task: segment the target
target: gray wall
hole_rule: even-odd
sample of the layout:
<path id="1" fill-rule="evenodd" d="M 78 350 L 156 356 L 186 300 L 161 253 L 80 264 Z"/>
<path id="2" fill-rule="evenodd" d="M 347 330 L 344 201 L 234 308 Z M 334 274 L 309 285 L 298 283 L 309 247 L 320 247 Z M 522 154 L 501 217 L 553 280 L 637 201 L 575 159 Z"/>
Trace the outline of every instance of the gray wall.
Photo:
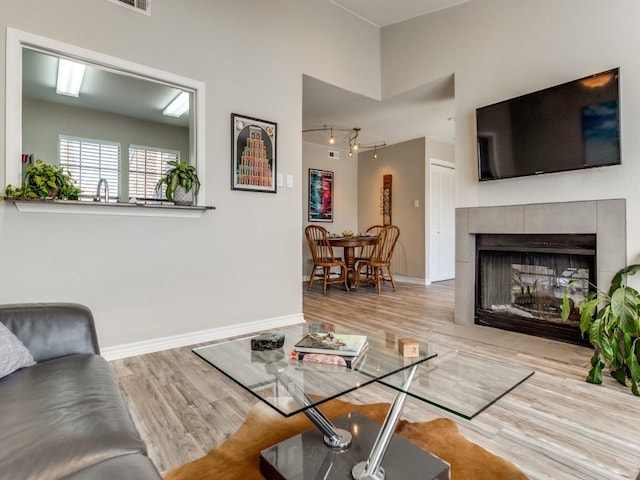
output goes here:
<path id="1" fill-rule="evenodd" d="M 0 302 L 66 300 L 83 302 L 94 309 L 101 345 L 110 346 L 300 314 L 302 310 L 302 187 L 306 179 L 302 166 L 302 74 L 306 74 L 371 98 L 389 97 L 455 73 L 456 163 L 457 207 L 466 207 L 615 198 L 626 198 L 628 262 L 637 261 L 640 254 L 640 143 L 634 129 L 640 122 L 640 68 L 638 58 L 640 3 L 636 0 L 582 0 L 578 9 L 574 0 L 476 0 L 380 30 L 328 2 L 289 0 L 252 2 L 249 16 L 246 1 L 154 0 L 151 16 L 141 15 L 106 1 L 61 0 L 54 2 L 0 2 L 0 30 L 9 26 L 199 80 L 206 84 L 206 202 L 218 206 L 199 220 L 181 219 L 95 218 L 90 216 L 21 214 L 11 205 L 0 205 L 0 264 L 3 274 Z M 482 183 L 477 183 L 474 108 L 581 77 L 616 66 L 621 67 L 622 166 Z M 293 176 L 293 189 L 281 188 L 276 195 L 234 191 L 229 189 L 229 114 L 234 112 L 278 122 L 278 171 Z M 5 90 L 5 35 L 0 35 L 0 92 Z M 175 254 L 175 245 L 184 246 L 185 257 L 169 269 L 161 259 Z M 41 270 L 57 273 L 55 281 L 48 275 L 33 274 L 11 282 L 10 275 Z M 5 131 L 5 96 L 0 94 L 0 133 Z M 394 206 L 397 202 L 398 182 L 394 180 Z M 380 200 L 367 197 L 364 201 L 374 206 Z M 0 186 L 5 184 L 4 169 L 0 169 Z M 50 246 L 41 248 L 45 231 Z M 4 152 L 4 135 L 0 134 L 0 152 Z M 358 220 L 360 226 L 380 217 Z M 256 248 L 256 233 L 260 234 L 260 248 Z M 374 186 L 379 190 L 382 172 Z M 176 277 L 176 282 L 158 280 Z"/>
<path id="2" fill-rule="evenodd" d="M 434 159 L 443 160 L 451 163 L 455 163 L 455 145 L 451 143 L 432 138 L 426 138 L 426 159 Z"/>
<path id="3" fill-rule="evenodd" d="M 302 220 L 304 228 L 309 224 L 315 224 L 323 226 L 331 233 L 340 233 L 346 230 L 358 231 L 358 162 L 356 156 L 349 158 L 347 155 L 348 151 L 340 150 L 340 159 L 328 158 L 328 151 L 336 149 L 303 142 L 303 158 L 302 163 L 304 180 L 302 187 L 303 194 L 302 199 Z M 334 221 L 330 223 L 326 222 L 308 222 L 308 172 L 309 168 L 334 171 Z M 303 278 L 308 278 L 313 264 L 309 248 L 306 239 L 302 233 L 303 271 Z M 336 254 L 341 256 L 341 253 L 336 248 Z"/>
<path id="4" fill-rule="evenodd" d="M 380 30 L 328 2 L 289 0 L 244 3 L 236 0 L 154 0 L 150 16 L 138 14 L 108 1 L 63 0 L 39 3 L 36 9 L 30 2 L 0 2 L 0 132 L 5 132 L 6 27 L 11 27 L 204 82 L 206 86 L 205 110 L 206 174 L 206 203 L 218 207 L 197 219 L 29 213 L 19 213 L 12 204 L 0 201 L 0 266 L 3 273 L 0 303 L 31 301 L 74 301 L 88 305 L 93 311 L 102 348 L 156 341 L 214 329 L 229 334 L 242 326 L 302 318 L 301 262 L 302 195 L 306 174 L 302 168 L 302 79 L 303 73 L 366 96 L 380 96 Z M 276 194 L 230 190 L 230 116 L 231 112 L 278 122 L 277 172 L 292 176 L 293 188 L 279 188 Z M 0 152 L 5 152 L 4 133 L 0 133 Z M 0 185 L 6 185 L 4 168 L 0 168 Z"/>
<path id="5" fill-rule="evenodd" d="M 373 151 L 361 152 L 358 156 L 358 227 L 362 232 L 369 226 L 382 223 L 382 217 L 380 213 L 380 198 L 383 175 L 392 174 L 392 223 L 400 227 L 400 235 L 392 263 L 392 271 L 396 275 L 424 281 L 425 275 L 425 138 L 420 138 L 378 149 L 378 159 L 373 159 Z M 419 208 L 413 207 L 416 199 L 419 203 Z"/>
<path id="6" fill-rule="evenodd" d="M 636 130 L 640 120 L 640 67 L 635 46 L 640 43 L 640 30 L 636 27 L 640 14 L 640 3 L 635 0 L 582 0 L 578 9 L 574 0 L 475 0 L 451 8 L 382 29 L 383 96 L 410 90 L 431 80 L 455 73 L 456 171 L 456 207 L 475 207 L 624 198 L 626 202 L 627 246 L 627 263 L 636 263 L 640 257 L 640 190 L 636 186 L 640 175 L 640 144 Z M 477 178 L 475 108 L 607 70 L 620 66 L 622 165 L 616 166 L 478 183 Z"/>

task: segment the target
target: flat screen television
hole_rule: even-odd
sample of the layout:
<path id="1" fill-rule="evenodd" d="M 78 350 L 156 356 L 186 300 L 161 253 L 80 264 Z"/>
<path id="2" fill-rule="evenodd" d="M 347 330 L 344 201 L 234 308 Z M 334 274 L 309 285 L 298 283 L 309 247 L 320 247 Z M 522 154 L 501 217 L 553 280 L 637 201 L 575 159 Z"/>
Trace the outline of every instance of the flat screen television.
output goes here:
<path id="1" fill-rule="evenodd" d="M 491 180 L 620 164 L 619 68 L 611 70 L 480 108 L 476 109 L 479 181 Z"/>

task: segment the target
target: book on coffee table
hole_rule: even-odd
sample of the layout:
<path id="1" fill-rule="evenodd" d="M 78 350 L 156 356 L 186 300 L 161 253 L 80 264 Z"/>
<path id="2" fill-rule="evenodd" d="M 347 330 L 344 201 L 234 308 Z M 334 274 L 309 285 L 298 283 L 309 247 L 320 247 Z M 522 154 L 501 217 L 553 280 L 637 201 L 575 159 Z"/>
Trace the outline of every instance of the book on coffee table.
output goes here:
<path id="1" fill-rule="evenodd" d="M 363 335 L 343 334 L 330 332 L 326 333 L 309 333 L 294 346 L 294 350 L 298 352 L 310 353 L 327 354 L 355 357 L 359 355 L 367 343 L 367 337 Z"/>
<path id="2" fill-rule="evenodd" d="M 361 350 L 357 356 L 350 356 L 330 354 L 320 353 L 310 353 L 294 351 L 291 351 L 289 358 L 295 360 L 306 362 L 320 363 L 324 364 L 342 366 L 352 369 L 358 365 L 367 352 L 368 342 Z"/>

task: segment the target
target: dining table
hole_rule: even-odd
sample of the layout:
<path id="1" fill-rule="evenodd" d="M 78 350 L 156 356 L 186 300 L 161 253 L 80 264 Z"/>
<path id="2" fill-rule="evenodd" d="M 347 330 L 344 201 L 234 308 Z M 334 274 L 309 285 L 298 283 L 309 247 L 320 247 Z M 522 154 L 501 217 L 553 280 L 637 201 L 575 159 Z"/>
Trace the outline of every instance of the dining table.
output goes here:
<path id="1" fill-rule="evenodd" d="M 353 235 L 351 236 L 329 236 L 328 239 L 329 243 L 332 247 L 339 247 L 343 248 L 343 255 L 347 269 L 347 282 L 350 289 L 356 282 L 356 276 L 355 265 L 356 261 L 355 248 L 374 245 L 377 239 L 377 235 Z"/>

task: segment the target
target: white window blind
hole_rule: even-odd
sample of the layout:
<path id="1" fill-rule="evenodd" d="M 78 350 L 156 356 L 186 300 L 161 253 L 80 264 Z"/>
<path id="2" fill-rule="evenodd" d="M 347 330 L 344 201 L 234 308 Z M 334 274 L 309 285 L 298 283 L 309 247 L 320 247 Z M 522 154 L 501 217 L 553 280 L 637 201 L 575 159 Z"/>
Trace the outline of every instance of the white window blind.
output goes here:
<path id="1" fill-rule="evenodd" d="M 60 135 L 59 140 L 59 154 L 60 166 L 69 172 L 75 184 L 82 190 L 80 198 L 93 198 L 96 194 L 98 182 L 102 177 L 108 181 L 110 198 L 119 198 L 119 177 L 120 143 Z"/>
<path id="2" fill-rule="evenodd" d="M 129 151 L 129 196 L 138 199 L 145 200 L 165 200 L 166 198 L 164 185 L 161 192 L 156 192 L 156 184 L 164 174 L 170 167 L 167 162 L 171 160 L 176 161 L 180 161 L 180 152 L 172 150 L 134 145 L 131 145 Z"/>
<path id="3" fill-rule="evenodd" d="M 108 0 L 111 2 L 138 12 L 140 13 L 144 13 L 148 15 L 150 14 L 150 6 L 151 0 Z"/>

